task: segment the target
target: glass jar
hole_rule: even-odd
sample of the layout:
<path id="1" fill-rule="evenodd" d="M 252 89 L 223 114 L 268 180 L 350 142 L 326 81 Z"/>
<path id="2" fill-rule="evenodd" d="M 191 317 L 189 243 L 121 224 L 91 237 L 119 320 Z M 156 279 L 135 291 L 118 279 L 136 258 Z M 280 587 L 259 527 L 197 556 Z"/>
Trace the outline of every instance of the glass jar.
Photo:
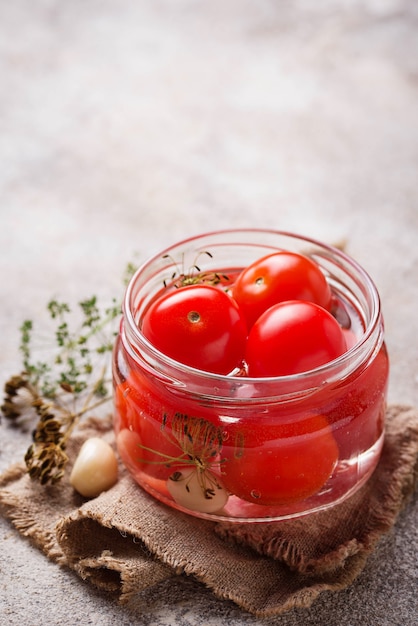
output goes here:
<path id="1" fill-rule="evenodd" d="M 115 411 L 114 422 L 118 452 L 123 462 L 141 487 L 167 505 L 201 518 L 242 522 L 257 522 L 289 519 L 327 508 L 343 500 L 365 483 L 377 465 L 383 444 L 385 410 L 389 368 L 378 292 L 370 277 L 355 261 L 338 249 L 292 233 L 257 229 L 242 229 L 213 232 L 180 242 L 156 255 L 138 269 L 127 287 L 119 335 L 115 345 L 113 364 Z M 148 305 L 173 279 L 198 273 L 236 275 L 240 270 L 261 257 L 279 250 L 298 252 L 310 257 L 320 266 L 334 294 L 332 311 L 348 338 L 348 349 L 342 356 L 314 370 L 293 375 L 267 378 L 250 378 L 237 371 L 229 375 L 213 374 L 184 365 L 166 356 L 154 348 L 141 332 L 141 318 Z"/>

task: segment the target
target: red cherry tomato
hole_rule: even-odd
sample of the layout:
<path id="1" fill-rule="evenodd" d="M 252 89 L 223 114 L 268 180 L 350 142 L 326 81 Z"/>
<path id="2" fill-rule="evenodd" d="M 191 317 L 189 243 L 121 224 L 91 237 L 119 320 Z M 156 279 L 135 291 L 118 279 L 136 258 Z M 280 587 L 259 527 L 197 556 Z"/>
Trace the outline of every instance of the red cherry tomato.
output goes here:
<path id="1" fill-rule="evenodd" d="M 318 492 L 331 476 L 338 459 L 338 448 L 327 420 L 323 415 L 311 415 L 292 422 L 276 425 L 265 425 L 261 422 L 251 424 L 247 422 L 241 427 L 237 424 L 235 434 L 229 433 L 228 441 L 233 441 L 237 445 L 224 445 L 222 452 L 224 459 L 221 472 L 224 486 L 233 494 L 247 501 L 263 505 L 283 505 L 301 501 Z"/>
<path id="2" fill-rule="evenodd" d="M 164 422 L 165 409 L 157 390 L 153 388 L 145 376 L 139 371 L 130 373 L 127 379 L 116 386 L 114 393 L 116 438 L 118 451 L 124 463 L 135 473 L 144 472 L 158 479 L 167 479 L 176 467 L 176 461 L 182 454 L 180 447 L 167 431 Z"/>
<path id="3" fill-rule="evenodd" d="M 176 471 L 201 467 L 215 471 L 218 464 L 223 441 L 223 431 L 217 414 L 210 405 L 199 407 L 198 416 L 186 411 L 196 409 L 195 404 L 186 398 L 168 394 L 158 383 L 138 371 L 130 373 L 128 377 L 115 388 L 115 428 L 118 451 L 125 465 L 140 478 L 143 473 L 149 478 L 166 480 Z"/>
<path id="4" fill-rule="evenodd" d="M 369 362 L 368 366 L 353 374 L 345 383 L 343 388 L 339 385 L 339 390 L 329 406 L 329 417 L 335 424 L 334 435 L 340 449 L 341 456 L 345 458 L 353 458 L 365 450 L 369 449 L 380 437 L 384 428 L 389 365 L 386 347 L 384 343 L 376 357 Z"/>
<path id="5" fill-rule="evenodd" d="M 186 365 L 212 373 L 227 374 L 240 365 L 244 356 L 247 331 L 245 320 L 236 302 L 222 290 L 210 285 L 192 285 L 170 291 L 154 301 L 146 311 L 142 321 L 142 331 L 145 337 L 162 353 Z"/>
<path id="6" fill-rule="evenodd" d="M 249 376 L 259 377 L 280 376 L 295 374 L 313 369 L 333 360 L 343 354 L 346 350 L 346 344 L 343 332 L 338 323 L 328 311 L 313 303 L 295 300 L 278 304 L 268 309 L 256 322 L 249 333 L 245 358 L 247 363 Z"/>
<path id="7" fill-rule="evenodd" d="M 264 311 L 279 302 L 297 299 L 311 301 L 329 310 L 331 299 L 331 291 L 326 279 L 320 268 L 314 261 L 303 255 L 287 251 L 279 251 L 279 252 L 268 255 L 256 261 L 243 270 L 236 280 L 233 289 L 234 296 L 245 316 L 249 329 Z"/>

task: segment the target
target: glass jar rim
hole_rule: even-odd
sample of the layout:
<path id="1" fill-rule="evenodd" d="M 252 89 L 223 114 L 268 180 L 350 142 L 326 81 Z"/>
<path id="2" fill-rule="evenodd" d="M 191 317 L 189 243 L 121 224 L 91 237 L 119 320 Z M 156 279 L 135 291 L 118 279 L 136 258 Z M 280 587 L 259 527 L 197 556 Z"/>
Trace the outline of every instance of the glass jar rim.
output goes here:
<path id="1" fill-rule="evenodd" d="M 257 228 L 232 228 L 205 232 L 176 242 L 150 257 L 139 266 L 130 280 L 123 299 L 122 310 L 126 325 L 122 338 L 126 345 L 125 337 L 128 333 L 128 344 L 133 343 L 146 351 L 152 358 L 154 368 L 156 363 L 161 364 L 171 372 L 188 377 L 196 377 L 206 381 L 212 381 L 214 385 L 220 382 L 232 382 L 258 385 L 269 384 L 289 385 L 297 380 L 300 384 L 320 377 L 326 381 L 336 373 L 350 366 L 350 371 L 354 370 L 353 360 L 357 365 L 375 350 L 375 341 L 370 348 L 370 340 L 378 331 L 381 318 L 381 308 L 380 297 L 374 282 L 366 270 L 350 256 L 340 249 L 334 246 L 309 237 L 288 231 Z M 183 364 L 159 351 L 142 333 L 135 319 L 133 307 L 133 290 L 137 281 L 148 268 L 172 251 L 207 238 L 232 235 L 237 236 L 246 236 L 254 234 L 260 237 L 264 235 L 288 238 L 315 247 L 342 262 L 354 272 L 361 280 L 371 298 L 371 308 L 369 320 L 359 340 L 341 356 L 316 368 L 291 375 L 266 377 L 254 377 L 231 374 L 217 374 Z M 139 357 L 138 353 L 125 345 L 133 357 Z M 260 238 L 260 245 L 264 244 Z"/>

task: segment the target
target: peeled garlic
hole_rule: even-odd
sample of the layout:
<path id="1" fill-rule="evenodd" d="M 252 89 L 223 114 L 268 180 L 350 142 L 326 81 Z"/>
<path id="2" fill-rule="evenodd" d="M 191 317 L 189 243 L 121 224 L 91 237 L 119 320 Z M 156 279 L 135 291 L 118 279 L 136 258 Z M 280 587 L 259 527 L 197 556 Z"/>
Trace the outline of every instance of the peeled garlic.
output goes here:
<path id="1" fill-rule="evenodd" d="M 201 470 L 197 468 L 174 472 L 167 481 L 167 488 L 176 503 L 188 509 L 204 513 L 215 513 L 221 510 L 228 500 L 228 493 L 219 480 L 210 470 Z"/>
<path id="2" fill-rule="evenodd" d="M 82 446 L 74 464 L 70 477 L 70 482 L 74 489 L 82 495 L 86 497 L 96 497 L 102 492 L 107 490 L 116 483 L 118 475 L 118 466 L 116 456 L 111 446 L 101 438 L 97 437 L 93 437 L 86 440 Z"/>

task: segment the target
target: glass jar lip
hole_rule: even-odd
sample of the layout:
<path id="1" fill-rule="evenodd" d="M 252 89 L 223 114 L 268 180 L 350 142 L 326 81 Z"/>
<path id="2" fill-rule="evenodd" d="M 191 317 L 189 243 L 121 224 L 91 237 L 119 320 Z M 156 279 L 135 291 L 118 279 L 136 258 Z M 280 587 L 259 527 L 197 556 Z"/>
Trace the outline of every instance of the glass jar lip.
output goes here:
<path id="1" fill-rule="evenodd" d="M 319 376 L 325 381 L 336 371 L 351 363 L 354 357 L 362 353 L 379 324 L 381 309 L 380 297 L 372 278 L 364 268 L 348 254 L 333 245 L 324 243 L 316 239 L 288 231 L 271 229 L 255 228 L 232 228 L 203 232 L 176 242 L 150 257 L 139 266 L 131 278 L 127 287 L 123 301 L 122 310 L 130 335 L 138 345 L 146 349 L 147 353 L 152 356 L 154 362 L 160 363 L 178 374 L 182 374 L 216 382 L 226 381 L 257 385 L 277 383 L 281 385 L 294 382 L 308 381 Z M 360 276 L 370 295 L 372 304 L 370 319 L 361 337 L 354 345 L 338 358 L 316 368 L 291 375 L 266 377 L 251 377 L 230 373 L 225 375 L 210 372 L 186 365 L 160 352 L 142 333 L 136 322 L 131 305 L 133 288 L 138 278 L 143 274 L 144 270 L 175 249 L 211 237 L 230 235 L 237 236 L 241 234 L 247 236 L 251 234 L 285 237 L 313 246 L 341 260 Z"/>

